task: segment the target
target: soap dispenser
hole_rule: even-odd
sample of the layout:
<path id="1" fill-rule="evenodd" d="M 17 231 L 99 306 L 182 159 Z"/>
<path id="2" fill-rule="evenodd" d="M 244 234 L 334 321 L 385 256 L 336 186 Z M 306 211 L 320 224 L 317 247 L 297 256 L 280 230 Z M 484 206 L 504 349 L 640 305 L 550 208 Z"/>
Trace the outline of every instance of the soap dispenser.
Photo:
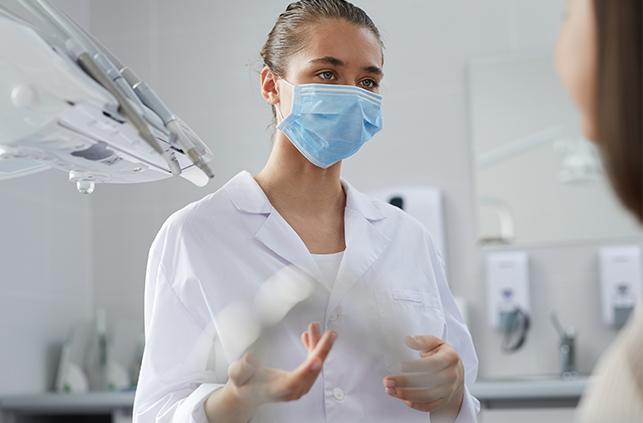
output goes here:
<path id="1" fill-rule="evenodd" d="M 606 324 L 617 329 L 623 327 L 642 296 L 641 271 L 641 254 L 639 245 L 632 246 L 615 246 L 601 248 L 599 255 L 602 299 L 602 309 L 603 319 Z"/>

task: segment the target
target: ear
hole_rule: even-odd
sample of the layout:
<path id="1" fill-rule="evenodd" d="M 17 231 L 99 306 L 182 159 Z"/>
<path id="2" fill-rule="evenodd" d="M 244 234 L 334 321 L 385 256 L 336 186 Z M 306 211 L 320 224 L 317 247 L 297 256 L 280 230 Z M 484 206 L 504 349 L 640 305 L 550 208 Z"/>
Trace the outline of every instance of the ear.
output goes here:
<path id="1" fill-rule="evenodd" d="M 274 106 L 279 103 L 279 92 L 276 75 L 266 66 L 264 66 L 261 71 L 260 76 L 261 93 L 263 98 L 270 104 Z"/>

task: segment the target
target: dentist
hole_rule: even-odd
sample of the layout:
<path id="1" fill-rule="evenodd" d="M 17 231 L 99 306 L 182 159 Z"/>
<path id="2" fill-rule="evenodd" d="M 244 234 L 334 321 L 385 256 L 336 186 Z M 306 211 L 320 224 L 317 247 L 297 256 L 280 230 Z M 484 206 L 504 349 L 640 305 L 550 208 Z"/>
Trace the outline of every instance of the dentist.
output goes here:
<path id="1" fill-rule="evenodd" d="M 146 344 L 134 409 L 135 422 L 416 422 L 475 422 L 480 403 L 468 392 L 477 374 L 477 360 L 470 334 L 463 323 L 448 286 L 439 252 L 423 226 L 398 208 L 370 199 L 340 178 L 342 160 L 352 156 L 381 129 L 379 84 L 382 78 L 383 54 L 379 31 L 364 11 L 343 0 L 303 0 L 292 3 L 278 18 L 262 49 L 261 94 L 272 107 L 277 126 L 272 152 L 263 170 L 255 176 L 243 171 L 216 192 L 174 213 L 164 224 L 150 248 L 146 279 L 145 312 Z M 288 266 L 293 266 L 315 281 L 313 293 L 263 334 L 242 358 L 226 363 L 227 375 L 212 369 L 221 356 L 211 346 L 223 341 L 224 352 L 229 346 L 218 331 L 224 324 L 215 317 L 233 302 L 251 302 L 264 282 Z"/>

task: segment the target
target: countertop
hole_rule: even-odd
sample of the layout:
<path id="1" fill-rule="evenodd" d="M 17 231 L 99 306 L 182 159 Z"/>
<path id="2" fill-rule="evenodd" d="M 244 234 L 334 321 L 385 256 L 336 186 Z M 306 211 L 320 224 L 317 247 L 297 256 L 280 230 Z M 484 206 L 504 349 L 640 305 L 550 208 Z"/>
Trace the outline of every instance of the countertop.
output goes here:
<path id="1" fill-rule="evenodd" d="M 125 392 L 96 392 L 79 394 L 49 393 L 14 395 L 0 396 L 0 410 L 15 412 L 85 412 L 91 413 L 96 412 L 109 412 L 116 409 L 127 409 L 132 408 L 134 400 L 134 391 L 129 391 Z"/>
<path id="2" fill-rule="evenodd" d="M 483 406 L 490 408 L 515 408 L 525 404 L 540 406 L 546 406 L 550 404 L 561 406 L 573 406 L 582 395 L 589 379 L 585 377 L 578 377 L 567 379 L 563 379 L 552 376 L 539 376 L 537 377 L 493 379 L 482 379 L 475 383 L 471 390 L 472 394 L 482 402 Z M 115 392 L 76 394 L 66 394 L 48 393 L 0 396 L 0 409 L 4 411 L 17 412 L 97 412 L 107 412 L 118 409 L 132 409 L 134 398 L 134 391 Z"/>
<path id="3" fill-rule="evenodd" d="M 506 400 L 515 399 L 519 400 L 530 399 L 536 400 L 541 399 L 580 398 L 588 382 L 589 378 L 584 376 L 569 378 L 562 378 L 538 376 L 537 377 L 492 379 L 480 380 L 474 384 L 471 391 L 474 396 L 481 400 Z"/>

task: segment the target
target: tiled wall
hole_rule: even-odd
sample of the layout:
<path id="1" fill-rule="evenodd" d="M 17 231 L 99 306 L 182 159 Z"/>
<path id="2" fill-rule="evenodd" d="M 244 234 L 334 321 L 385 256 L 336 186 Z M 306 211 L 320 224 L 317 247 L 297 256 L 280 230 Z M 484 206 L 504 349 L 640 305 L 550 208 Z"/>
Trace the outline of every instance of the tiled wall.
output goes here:
<path id="1" fill-rule="evenodd" d="M 92 278 L 92 229 L 90 199 L 79 195 L 64 173 L 51 170 L 16 180 L 0 181 L 0 215 L 2 234 L 0 245 L 0 361 L 0 394 L 42 391 L 51 388 L 61 341 L 67 337 L 76 324 L 87 321 L 91 316 L 93 283 Z"/>
<path id="2" fill-rule="evenodd" d="M 18 179 L 0 181 L 0 394 L 44 391 L 52 387 L 61 342 L 67 337 L 78 323 L 86 322 L 91 318 L 93 305 L 92 242 L 91 197 L 80 196 L 64 172 L 49 170 L 41 173 Z M 83 24 L 88 24 L 89 8 L 87 3 L 77 0 L 57 0 L 53 2 Z M 19 10 L 16 1 L 2 0 L 0 4 L 15 11 Z"/>

